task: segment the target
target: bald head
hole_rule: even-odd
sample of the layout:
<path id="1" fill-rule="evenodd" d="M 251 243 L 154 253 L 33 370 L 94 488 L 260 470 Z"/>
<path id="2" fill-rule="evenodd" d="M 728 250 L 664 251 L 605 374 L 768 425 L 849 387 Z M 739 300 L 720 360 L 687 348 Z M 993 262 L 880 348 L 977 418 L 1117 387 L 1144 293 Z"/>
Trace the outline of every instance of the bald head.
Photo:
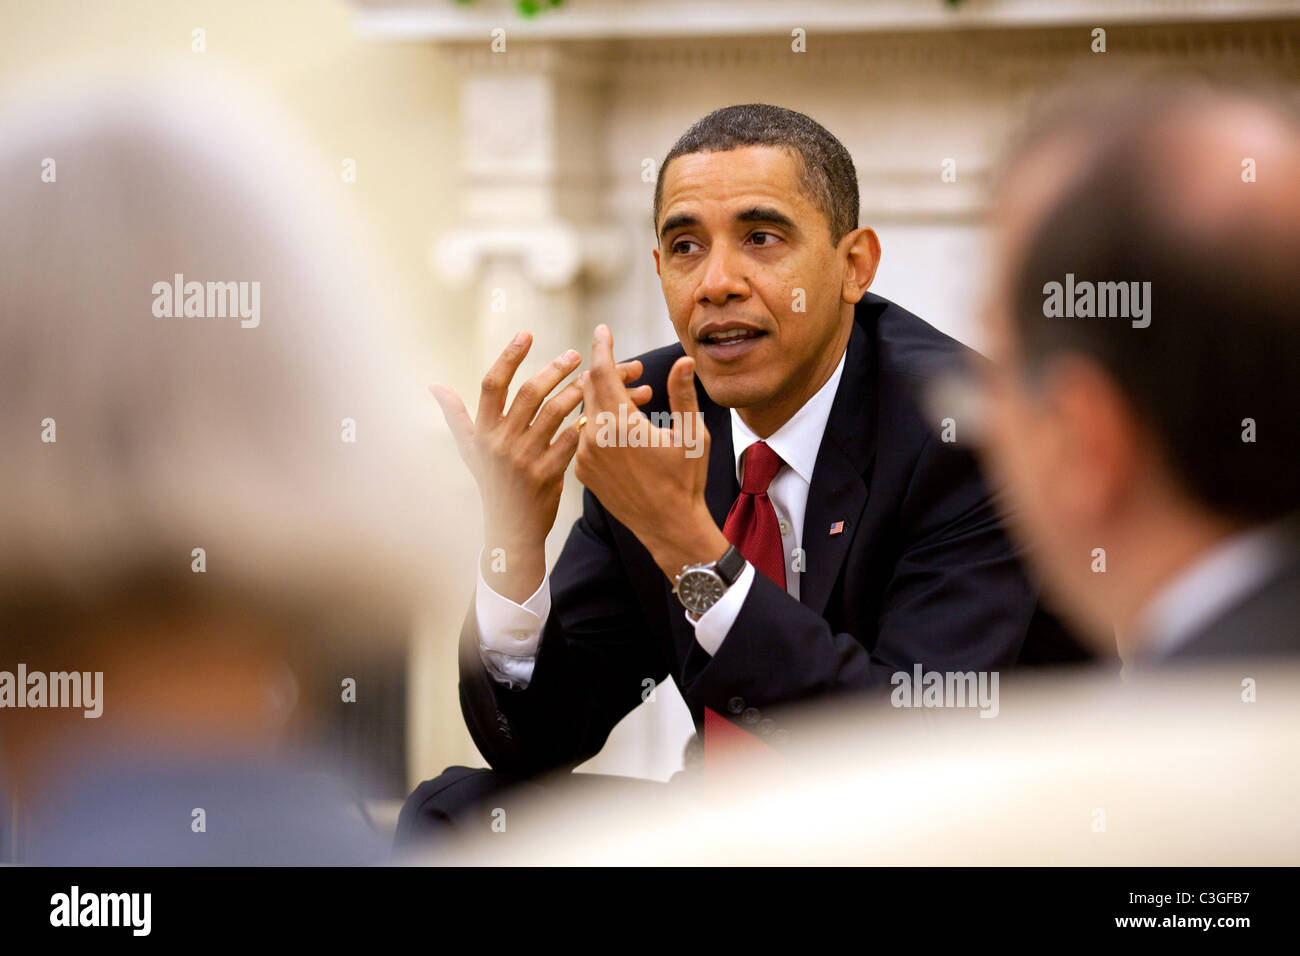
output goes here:
<path id="1" fill-rule="evenodd" d="M 997 213 L 1001 278 L 1011 351 L 1031 374 L 1061 355 L 1081 355 L 1106 370 L 1155 444 L 1170 478 L 1203 508 L 1244 522 L 1277 517 L 1300 506 L 1300 491 L 1292 461 L 1300 430 L 1290 405 L 1300 347 L 1296 307 L 1300 294 L 1300 117 L 1292 105 L 1253 93 L 1163 80 L 1076 91 L 1068 101 L 1056 101 L 1028 130 L 1001 180 Z M 1140 305 L 1146 314 L 1114 314 L 1127 297 L 1130 313 Z M 1066 302 L 1049 303 L 1049 291 L 1058 288 Z"/>

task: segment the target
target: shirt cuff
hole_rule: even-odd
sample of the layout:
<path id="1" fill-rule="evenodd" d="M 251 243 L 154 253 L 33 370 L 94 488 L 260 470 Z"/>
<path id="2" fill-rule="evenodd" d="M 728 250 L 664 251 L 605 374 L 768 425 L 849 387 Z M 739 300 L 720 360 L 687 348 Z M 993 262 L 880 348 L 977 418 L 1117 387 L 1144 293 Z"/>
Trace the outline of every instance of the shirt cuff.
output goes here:
<path id="1" fill-rule="evenodd" d="M 481 660 L 489 674 L 495 681 L 511 689 L 525 690 L 531 681 L 536 661 L 536 657 L 514 657 L 487 650 L 480 644 L 479 651 Z"/>
<path id="2" fill-rule="evenodd" d="M 532 678 L 542 630 L 550 611 L 549 574 L 545 575 L 542 584 L 522 605 L 515 603 L 492 589 L 485 581 L 482 571 L 482 556 L 480 552 L 476 590 L 475 611 L 478 630 L 480 658 L 491 678 L 512 689 L 526 689 Z"/>
<path id="3" fill-rule="evenodd" d="M 538 651 L 541 632 L 550 611 L 549 574 L 545 575 L 538 589 L 521 605 L 496 592 L 486 582 L 483 575 L 480 554 L 475 605 L 480 647 L 485 650 L 509 657 L 535 657 Z"/>
<path id="4" fill-rule="evenodd" d="M 736 620 L 752 585 L 755 571 L 752 565 L 746 562 L 744 568 L 731 587 L 727 589 L 719 600 L 702 615 L 698 619 L 694 624 L 696 640 L 704 650 L 712 656 L 717 652 Z"/>

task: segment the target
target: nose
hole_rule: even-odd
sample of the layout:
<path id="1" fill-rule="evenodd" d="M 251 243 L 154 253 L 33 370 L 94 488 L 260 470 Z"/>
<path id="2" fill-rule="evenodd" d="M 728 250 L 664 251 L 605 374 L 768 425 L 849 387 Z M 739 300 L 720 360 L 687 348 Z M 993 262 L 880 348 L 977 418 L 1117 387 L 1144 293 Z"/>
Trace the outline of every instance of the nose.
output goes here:
<path id="1" fill-rule="evenodd" d="M 697 302 L 723 305 L 733 296 L 742 299 L 749 295 L 748 279 L 744 274 L 742 254 L 731 242 L 714 242 L 708 254 L 697 292 Z"/>

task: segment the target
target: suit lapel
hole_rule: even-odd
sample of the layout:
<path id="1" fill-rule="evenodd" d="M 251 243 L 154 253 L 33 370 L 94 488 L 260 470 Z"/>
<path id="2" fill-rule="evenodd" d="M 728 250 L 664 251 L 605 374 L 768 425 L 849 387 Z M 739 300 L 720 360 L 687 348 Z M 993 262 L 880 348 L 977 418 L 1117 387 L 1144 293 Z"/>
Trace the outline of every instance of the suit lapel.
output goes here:
<path id="1" fill-rule="evenodd" d="M 697 378 L 697 395 L 710 437 L 710 459 L 705 493 L 706 503 L 712 517 L 721 529 L 740 490 L 736 477 L 735 457 L 733 448 L 730 410 L 713 402 Z"/>
<path id="2" fill-rule="evenodd" d="M 875 455 L 877 400 L 873 333 L 855 322 L 850 338 L 844 369 L 819 450 L 810 487 L 802 539 L 807 564 L 801 580 L 801 602 L 821 616 L 857 529 L 868 496 L 867 477 Z M 712 401 L 697 378 L 697 396 L 710 436 L 710 455 L 705 497 L 711 516 L 721 528 L 740 490 L 736 479 L 730 410 Z M 684 672 L 695 653 L 704 654 L 694 640 L 694 630 L 679 610 L 675 596 L 667 595 L 675 613 L 669 615 Z M 843 532 L 830 535 L 831 524 L 843 520 Z"/>
<path id="3" fill-rule="evenodd" d="M 875 358 L 871 332 L 855 322 L 848 345 L 845 366 L 818 453 L 809 492 L 802 537 L 806 566 L 800 582 L 800 601 L 812 610 L 822 616 L 858 526 L 868 495 L 867 479 L 876 450 L 876 389 Z M 832 534 L 833 525 L 843 522 L 840 532 Z"/>

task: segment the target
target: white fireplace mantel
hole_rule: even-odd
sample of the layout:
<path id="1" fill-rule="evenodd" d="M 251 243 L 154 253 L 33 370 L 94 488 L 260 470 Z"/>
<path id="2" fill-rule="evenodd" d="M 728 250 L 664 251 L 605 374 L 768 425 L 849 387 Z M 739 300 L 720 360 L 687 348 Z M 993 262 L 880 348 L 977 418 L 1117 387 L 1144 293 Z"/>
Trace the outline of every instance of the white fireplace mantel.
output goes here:
<path id="1" fill-rule="evenodd" d="M 481 40 L 499 26 L 525 40 L 633 39 L 789 35 L 793 28 L 831 34 L 992 28 L 1005 29 L 1168 22 L 1188 23 L 1286 18 L 1296 15 L 1294 0 L 962 0 L 954 5 L 941 0 L 692 0 L 568 0 L 529 19 L 517 13 L 513 0 L 473 0 L 469 4 L 448 0 L 354 0 L 360 28 L 365 34 L 386 39 L 434 42 L 472 42 Z"/>
<path id="2" fill-rule="evenodd" d="M 1102 62 L 1091 49 L 1094 28 L 1108 30 L 1109 57 L 1216 62 L 1235 55 L 1268 62 L 1294 78 L 1300 56 L 1296 0 L 968 0 L 955 4 L 934 0 L 573 0 L 524 18 L 511 0 L 352 0 L 359 33 L 378 40 L 436 45 L 457 67 L 461 77 L 460 222 L 432 240 L 431 262 L 443 280 L 463 284 L 488 273 L 491 262 L 515 264 L 493 273 L 528 285 L 530 306 L 545 309 L 544 295 L 592 281 L 596 287 L 579 292 L 579 305 L 599 302 L 601 285 L 622 282 L 644 236 L 654 166 L 690 121 L 727 102 L 772 101 L 811 113 L 844 139 L 858 164 L 863 219 L 906 226 L 970 225 L 982 215 L 996 149 L 1038 87 L 1064 70 Z M 941 180 L 938 166 L 949 159 L 956 163 L 957 181 Z M 655 309 L 645 306 L 638 325 L 658 319 Z M 580 315 L 561 327 L 587 325 Z M 804 33 L 798 51 L 792 33 Z"/>

